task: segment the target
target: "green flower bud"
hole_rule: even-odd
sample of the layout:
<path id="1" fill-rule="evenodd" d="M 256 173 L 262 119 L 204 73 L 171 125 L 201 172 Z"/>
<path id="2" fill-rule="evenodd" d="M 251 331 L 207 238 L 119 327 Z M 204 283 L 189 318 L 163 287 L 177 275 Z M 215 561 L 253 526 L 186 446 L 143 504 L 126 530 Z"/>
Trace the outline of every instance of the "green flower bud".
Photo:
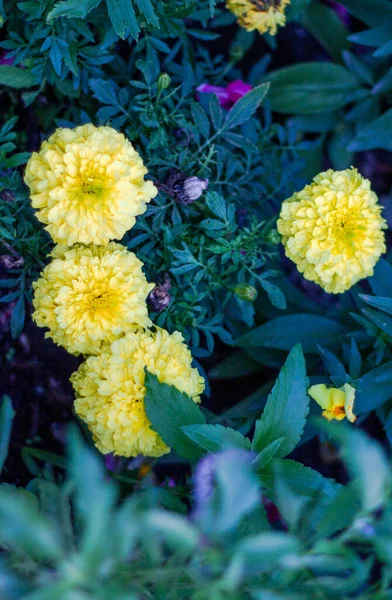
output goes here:
<path id="1" fill-rule="evenodd" d="M 256 300 L 258 294 L 257 291 L 254 286 L 247 284 L 237 284 L 234 289 L 234 292 L 237 297 L 242 300 L 249 301 L 247 302 L 252 302 Z"/>
<path id="2" fill-rule="evenodd" d="M 168 88 L 169 87 L 171 83 L 171 79 L 169 75 L 164 72 L 159 75 L 157 83 L 158 87 L 159 90 L 163 90 Z"/>
<path id="3" fill-rule="evenodd" d="M 271 229 L 268 233 L 266 237 L 267 241 L 272 244 L 278 244 L 281 242 L 281 238 L 280 235 L 276 229 Z"/>
<path id="4" fill-rule="evenodd" d="M 244 49 L 240 46 L 238 45 L 234 45 L 230 50 L 230 60 L 232 63 L 236 63 L 240 61 L 241 61 L 245 54 L 245 53 Z"/>

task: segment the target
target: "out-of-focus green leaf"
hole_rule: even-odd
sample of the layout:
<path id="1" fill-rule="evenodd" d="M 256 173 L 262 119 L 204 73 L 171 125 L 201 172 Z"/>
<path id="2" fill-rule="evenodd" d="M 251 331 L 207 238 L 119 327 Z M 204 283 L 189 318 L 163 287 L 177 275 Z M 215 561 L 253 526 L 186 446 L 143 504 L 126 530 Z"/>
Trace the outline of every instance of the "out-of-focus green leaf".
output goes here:
<path id="1" fill-rule="evenodd" d="M 11 399 L 7 396 L 3 396 L 0 407 L 0 473 L 1 473 L 4 463 L 7 457 L 10 438 L 11 434 L 13 419 L 15 415 L 15 412 L 13 408 Z"/>

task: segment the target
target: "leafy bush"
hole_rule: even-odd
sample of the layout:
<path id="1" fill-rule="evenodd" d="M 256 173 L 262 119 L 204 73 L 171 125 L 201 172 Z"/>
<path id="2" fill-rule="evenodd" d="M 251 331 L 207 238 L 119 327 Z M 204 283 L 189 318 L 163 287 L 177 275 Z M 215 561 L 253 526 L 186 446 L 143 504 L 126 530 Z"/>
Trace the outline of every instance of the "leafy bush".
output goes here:
<path id="1" fill-rule="evenodd" d="M 373 274 L 343 294 L 331 295 L 305 278 L 285 256 L 276 224 L 283 202 L 328 168 L 340 171 L 356 166 L 379 196 L 386 222 L 390 223 L 392 91 L 392 3 L 388 0 L 291 0 L 284 12 L 287 23 L 276 36 L 245 30 L 222 0 L 0 0 L 0 334 L 0 465 L 4 482 L 0 486 L 0 597 L 5 598 L 84 600 L 91 598 L 218 599 L 355 598 L 382 600 L 392 599 L 390 546 L 392 410 L 392 272 L 389 230 L 385 234 L 387 253 L 378 261 Z M 84 423 L 74 424 L 73 397 L 67 380 L 79 363 L 44 338 L 31 323 L 33 284 L 49 260 L 53 242 L 36 218 L 24 180 L 25 164 L 57 128 L 71 128 L 88 123 L 107 125 L 123 133 L 139 153 L 159 193 L 120 242 L 143 262 L 146 279 L 157 284 L 149 297 L 149 315 L 155 327 L 181 332 L 207 385 L 201 406 L 177 388 L 160 382 L 147 364 L 144 404 L 148 424 L 173 451 L 159 460 L 106 456 L 105 463 L 92 449 L 94 440 Z M 348 385 L 353 392 L 355 423 L 326 423 L 307 391 L 320 383 L 340 393 Z"/>

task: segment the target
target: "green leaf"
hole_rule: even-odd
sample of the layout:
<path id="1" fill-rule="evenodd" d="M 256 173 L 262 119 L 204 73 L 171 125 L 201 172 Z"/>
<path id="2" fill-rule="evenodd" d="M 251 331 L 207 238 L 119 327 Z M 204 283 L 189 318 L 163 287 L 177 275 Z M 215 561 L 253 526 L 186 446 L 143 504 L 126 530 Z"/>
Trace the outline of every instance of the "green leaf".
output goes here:
<path id="1" fill-rule="evenodd" d="M 0 409 L 0 473 L 1 473 L 4 463 L 7 457 L 10 438 L 11 434 L 13 419 L 15 415 L 15 412 L 12 406 L 12 402 L 10 398 L 5 395 L 2 399 Z"/>
<path id="2" fill-rule="evenodd" d="M 364 432 L 342 423 L 329 423 L 324 420 L 320 419 L 319 426 L 334 438 L 341 443 L 341 455 L 353 478 L 353 482 L 357 488 L 363 510 L 369 512 L 380 508 L 387 500 L 392 487 L 392 477 L 388 460 L 380 444 L 373 440 Z"/>
<path id="3" fill-rule="evenodd" d="M 273 459 L 259 475 L 262 483 L 271 498 L 274 499 L 275 495 L 275 484 L 277 465 L 279 475 L 291 489 L 295 493 L 309 498 L 313 498 L 317 495 L 323 496 L 326 502 L 332 501 L 343 487 L 331 479 L 325 478 L 318 472 L 295 461 L 290 459 Z"/>
<path id="4" fill-rule="evenodd" d="M 133 5 L 132 0 L 119 0 L 119 5 L 121 13 L 122 18 L 125 28 L 128 28 L 130 33 L 133 38 L 137 40 L 140 30 Z M 155 18 L 154 25 L 158 26 Z M 148 21 L 149 19 L 145 13 L 145 15 Z"/>
<path id="5" fill-rule="evenodd" d="M 53 9 L 48 13 L 47 18 L 48 23 L 55 18 L 61 17 L 74 18 L 85 18 L 91 10 L 100 4 L 101 0 L 66 0 L 68 1 L 60 2 L 55 5 Z"/>
<path id="6" fill-rule="evenodd" d="M 247 92 L 241 99 L 236 102 L 229 112 L 223 125 L 222 132 L 233 128 L 249 120 L 256 111 L 266 96 L 269 89 L 269 83 L 264 83 Z"/>
<path id="7" fill-rule="evenodd" d="M 392 126 L 392 109 L 390 109 L 365 127 L 360 129 L 357 135 L 349 145 L 349 150 L 355 152 L 379 148 L 392 151 L 392 140 L 390 133 Z"/>
<path id="8" fill-rule="evenodd" d="M 149 23 L 156 27 L 159 27 L 159 21 L 156 15 L 153 7 L 150 0 L 136 0 L 136 1 L 141 12 L 146 19 L 148 23 Z M 126 2 L 131 5 L 131 0 L 122 0 L 122 2 Z"/>
<path id="9" fill-rule="evenodd" d="M 269 532 L 247 537 L 234 548 L 234 555 L 225 576 L 225 581 L 229 582 L 231 586 L 240 587 L 243 580 L 247 577 L 272 570 L 279 567 L 279 565 L 291 556 L 295 556 L 300 550 L 300 546 L 298 540 L 286 533 L 280 532 Z"/>
<path id="10" fill-rule="evenodd" d="M 191 461 L 197 460 L 202 454 L 200 447 L 189 439 L 182 430 L 182 426 L 197 424 L 205 424 L 205 418 L 199 407 L 195 404 L 191 398 L 184 393 L 180 392 L 177 388 L 164 383 L 160 383 L 156 376 L 146 370 L 146 375 L 145 384 L 146 388 L 145 403 L 145 408 L 147 416 L 151 422 L 151 428 L 159 434 L 167 445 L 171 447 L 181 456 Z"/>
<path id="11" fill-rule="evenodd" d="M 299 441 L 305 425 L 307 415 L 309 411 L 309 398 L 307 394 L 308 382 L 306 375 L 305 362 L 301 347 L 297 345 L 290 353 L 269 396 L 262 416 L 256 423 L 255 433 L 252 443 L 252 450 L 259 453 L 277 439 L 282 438 L 284 439 L 276 450 L 275 457 L 282 457 L 290 453 Z"/>
<path id="12" fill-rule="evenodd" d="M 335 62 L 342 62 L 342 54 L 349 46 L 347 39 L 349 33 L 334 9 L 317 1 L 313 1 L 310 5 L 305 15 L 304 21 L 304 25 L 328 52 Z"/>
<path id="13" fill-rule="evenodd" d="M 257 472 L 265 468 L 268 463 L 273 459 L 278 452 L 282 444 L 286 439 L 282 437 L 276 439 L 265 447 L 257 456 L 252 462 L 252 466 L 254 467 Z"/>
<path id="14" fill-rule="evenodd" d="M 360 294 L 360 298 L 365 302 L 370 305 L 374 307 L 389 313 L 392 314 L 392 298 L 384 297 L 376 297 L 364 294 Z"/>
<path id="15" fill-rule="evenodd" d="M 269 74 L 265 77 L 272 84 L 268 97 L 271 104 L 272 110 L 286 114 L 296 114 L 301 115 L 323 113 L 335 111 L 341 108 L 350 102 L 350 95 L 354 90 L 358 90 L 360 85 L 357 79 L 342 66 L 331 63 L 308 62 L 286 67 Z"/>
<path id="16" fill-rule="evenodd" d="M 11 317 L 10 326 L 11 335 L 13 339 L 17 339 L 22 331 L 24 326 L 25 318 L 25 299 L 23 294 L 21 294 L 16 304 L 13 309 Z"/>
<path id="17" fill-rule="evenodd" d="M 362 376 L 357 388 L 355 399 L 354 410 L 355 414 L 359 414 L 363 412 L 369 412 L 379 407 L 386 401 L 392 397 L 392 360 L 383 365 L 372 370 Z"/>
<path id="18" fill-rule="evenodd" d="M 340 0 L 340 3 L 344 5 L 353 15 L 370 26 L 376 26 L 376 27 L 385 22 L 391 22 L 392 18 L 392 6 L 389 0 L 372 0 L 371 4 L 368 0 Z"/>
<path id="19" fill-rule="evenodd" d="M 245 437 L 239 432 L 233 429 L 219 425 L 203 424 L 196 424 L 182 427 L 182 431 L 195 443 L 208 452 L 213 453 L 218 452 L 231 447 L 241 448 L 249 451 L 251 445 L 249 439 Z"/>
<path id="20" fill-rule="evenodd" d="M 117 34 L 120 38 L 125 39 L 125 26 L 122 12 L 120 8 L 119 4 L 117 0 L 106 0 L 107 4 L 108 11 L 109 17 L 115 30 Z"/>
<path id="21" fill-rule="evenodd" d="M 18 67 L 7 65 L 0 65 L 0 85 L 18 89 L 31 87 L 34 85 L 35 81 L 33 74 L 26 70 Z"/>
<path id="22" fill-rule="evenodd" d="M 262 348 L 266 347 L 281 350 L 291 350 L 293 346 L 297 343 L 301 344 L 304 352 L 315 353 L 318 351 L 318 344 L 322 344 L 325 347 L 332 349 L 340 346 L 340 336 L 346 333 L 346 327 L 342 324 L 338 322 L 322 316 L 309 314 L 295 314 L 293 315 L 286 315 L 273 319 L 240 337 L 235 343 L 246 351 L 250 348 Z M 257 352 L 251 354 L 252 358 L 257 360 Z"/>

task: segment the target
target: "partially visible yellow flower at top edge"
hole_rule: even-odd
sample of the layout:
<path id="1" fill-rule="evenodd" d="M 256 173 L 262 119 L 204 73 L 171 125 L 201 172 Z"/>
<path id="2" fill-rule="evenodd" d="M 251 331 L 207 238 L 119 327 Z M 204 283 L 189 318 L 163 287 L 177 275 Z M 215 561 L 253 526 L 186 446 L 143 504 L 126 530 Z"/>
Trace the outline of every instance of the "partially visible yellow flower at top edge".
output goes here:
<path id="1" fill-rule="evenodd" d="M 352 423 L 356 420 L 356 415 L 354 415 L 353 410 L 355 395 L 355 388 L 346 383 L 342 388 L 328 388 L 323 384 L 314 385 L 308 390 L 308 394 L 318 403 L 323 410 L 322 414 L 326 419 L 330 421 L 334 419 L 339 420 L 346 418 Z"/>
<path id="2" fill-rule="evenodd" d="M 135 217 L 144 213 L 148 202 L 157 195 L 157 190 L 151 181 L 144 181 L 144 175 L 148 173 L 141 157 L 124 135 L 109 127 L 96 127 L 90 123 L 73 129 L 57 129 L 48 141 L 44 141 L 39 152 L 34 152 L 27 164 L 24 182 L 30 187 L 32 206 L 37 209 L 36 217 L 42 222 L 56 243 L 68 246 L 78 243 L 103 245 L 114 239 L 120 239 L 135 223 Z"/>
<path id="3" fill-rule="evenodd" d="M 381 214 L 382 208 L 378 202 L 377 196 L 371 189 L 369 180 L 362 177 L 354 167 L 343 171 L 335 171 L 331 169 L 316 176 L 312 183 L 283 202 L 277 225 L 287 257 L 291 259 L 305 278 L 316 283 L 329 293 L 343 293 L 360 280 L 373 275 L 374 267 L 381 255 L 386 251 L 384 229 L 388 228 Z"/>
<path id="4" fill-rule="evenodd" d="M 273 36 L 277 33 L 278 27 L 284 26 L 286 22 L 285 10 L 286 6 L 290 4 L 291 0 L 226 0 L 226 7 L 238 18 L 238 23 L 248 31 L 257 30 L 260 34 L 268 33 Z"/>

